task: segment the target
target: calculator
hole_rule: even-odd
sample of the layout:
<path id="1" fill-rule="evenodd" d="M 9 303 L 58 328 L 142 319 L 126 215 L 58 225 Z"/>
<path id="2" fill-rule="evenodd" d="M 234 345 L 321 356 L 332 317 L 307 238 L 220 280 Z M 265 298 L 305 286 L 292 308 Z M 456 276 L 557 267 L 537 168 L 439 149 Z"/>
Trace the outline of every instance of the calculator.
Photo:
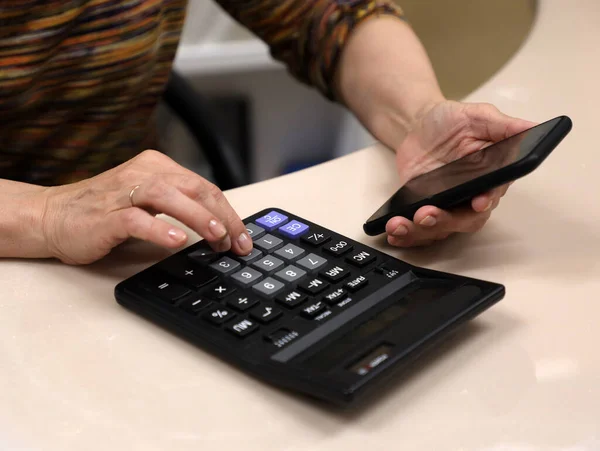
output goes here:
<path id="1" fill-rule="evenodd" d="M 378 389 L 382 381 L 387 381 L 451 331 L 484 311 L 504 297 L 506 288 L 499 284 L 414 266 L 279 208 L 269 208 L 243 220 L 254 244 L 252 252 L 245 256 L 214 252 L 205 241 L 200 241 L 167 257 L 118 284 L 115 289 L 115 298 L 119 304 L 142 316 L 266 383 L 338 406 L 351 406 Z"/>

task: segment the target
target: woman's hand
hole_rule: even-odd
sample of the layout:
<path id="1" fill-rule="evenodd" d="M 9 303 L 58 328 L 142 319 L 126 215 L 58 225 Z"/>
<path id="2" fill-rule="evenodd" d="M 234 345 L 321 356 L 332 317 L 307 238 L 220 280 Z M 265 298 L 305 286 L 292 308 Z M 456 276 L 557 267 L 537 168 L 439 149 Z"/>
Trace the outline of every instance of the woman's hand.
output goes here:
<path id="1" fill-rule="evenodd" d="M 403 180 L 408 181 L 422 174 L 523 131 L 535 125 L 527 121 L 507 116 L 489 104 L 467 104 L 448 101 L 444 101 L 433 106 L 422 115 L 408 133 L 397 150 L 397 166 Z M 409 247 L 426 245 L 445 238 L 455 233 L 478 231 L 483 227 L 509 186 L 503 186 L 473 199 L 469 208 L 447 211 L 431 206 L 425 206 L 418 210 L 412 219 L 396 217 L 389 220 L 386 227 L 389 244 L 400 247 Z"/>
<path id="2" fill-rule="evenodd" d="M 163 247 L 175 249 L 185 244 L 187 237 L 183 230 L 155 217 L 155 213 L 163 213 L 178 220 L 205 238 L 216 251 L 223 252 L 229 250 L 241 255 L 247 255 L 252 249 L 252 243 L 241 220 L 218 188 L 196 174 L 180 166 L 165 155 L 155 151 L 146 151 L 128 162 L 97 176 L 74 184 L 48 188 L 40 194 L 44 200 L 42 225 L 44 238 L 50 255 L 68 264 L 85 264 L 93 262 L 105 256 L 115 247 L 131 237 L 151 242 Z"/>

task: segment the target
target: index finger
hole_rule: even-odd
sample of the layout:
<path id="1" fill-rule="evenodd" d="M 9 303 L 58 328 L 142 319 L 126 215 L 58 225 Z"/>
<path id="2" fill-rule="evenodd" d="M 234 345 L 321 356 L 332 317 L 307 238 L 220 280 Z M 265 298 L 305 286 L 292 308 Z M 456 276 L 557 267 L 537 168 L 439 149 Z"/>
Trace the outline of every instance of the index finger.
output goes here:
<path id="1" fill-rule="evenodd" d="M 170 175 L 164 176 L 167 181 L 171 181 L 176 188 L 193 200 L 201 204 L 204 208 L 212 213 L 224 225 L 231 240 L 232 251 L 240 255 L 246 255 L 250 253 L 252 249 L 252 241 L 247 232 L 246 227 L 237 213 L 230 204 L 223 193 L 217 186 L 197 175 L 197 173 L 190 176 Z"/>

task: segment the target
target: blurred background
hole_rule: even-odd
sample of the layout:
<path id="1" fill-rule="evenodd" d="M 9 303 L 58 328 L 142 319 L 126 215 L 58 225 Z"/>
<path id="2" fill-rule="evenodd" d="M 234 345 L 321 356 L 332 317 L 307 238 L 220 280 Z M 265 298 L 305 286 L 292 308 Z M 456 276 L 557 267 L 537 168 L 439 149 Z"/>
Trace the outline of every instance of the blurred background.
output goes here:
<path id="1" fill-rule="evenodd" d="M 243 164 L 249 182 L 260 181 L 316 164 L 363 148 L 375 141 L 350 114 L 338 106 L 322 99 L 317 92 L 296 82 L 282 66 L 272 60 L 265 45 L 223 13 L 212 0 L 190 0 L 184 33 L 175 64 L 176 70 L 206 102 L 214 129 L 231 147 Z M 522 45 L 535 21 L 536 0 L 398 0 L 408 19 L 427 49 L 446 96 L 453 99 L 462 98 L 493 76 Z M 208 178 L 213 179 L 213 172 L 206 158 L 206 149 L 201 149 L 181 121 L 166 106 L 161 105 L 159 121 L 163 149 L 184 165 Z"/>

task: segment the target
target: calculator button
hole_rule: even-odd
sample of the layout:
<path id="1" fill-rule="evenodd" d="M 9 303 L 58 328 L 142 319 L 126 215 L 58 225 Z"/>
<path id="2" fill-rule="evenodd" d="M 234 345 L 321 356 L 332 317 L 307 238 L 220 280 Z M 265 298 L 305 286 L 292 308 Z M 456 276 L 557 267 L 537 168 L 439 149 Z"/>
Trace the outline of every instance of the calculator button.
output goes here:
<path id="1" fill-rule="evenodd" d="M 313 278 L 315 279 L 310 279 L 303 282 L 298 285 L 299 288 L 304 291 L 311 295 L 315 295 L 320 293 L 329 287 L 329 283 L 326 282 L 318 278 Z"/>
<path id="2" fill-rule="evenodd" d="M 314 319 L 324 311 L 326 310 L 326 306 L 323 302 L 319 301 L 309 305 L 301 309 L 300 314 L 304 317 L 310 319 Z"/>
<path id="3" fill-rule="evenodd" d="M 346 277 L 350 274 L 349 269 L 341 265 L 333 265 L 321 271 L 319 274 L 324 278 L 330 282 L 334 283 L 340 281 Z"/>
<path id="4" fill-rule="evenodd" d="M 235 287 L 223 282 L 217 282 L 204 290 L 203 294 L 212 299 L 216 300 L 220 300 L 236 291 Z"/>
<path id="5" fill-rule="evenodd" d="M 296 290 L 292 290 L 292 291 L 278 295 L 276 298 L 276 301 L 285 306 L 289 308 L 293 308 L 301 304 L 307 300 L 307 295 Z"/>
<path id="6" fill-rule="evenodd" d="M 330 240 L 331 236 L 324 232 L 318 231 L 312 231 L 309 235 L 305 235 L 300 240 L 313 246 L 318 246 L 325 243 Z"/>
<path id="7" fill-rule="evenodd" d="M 359 250 L 354 252 L 347 257 L 346 256 L 346 261 L 357 267 L 362 268 L 366 266 L 376 260 L 376 256 L 372 252 L 365 250 Z"/>
<path id="8" fill-rule="evenodd" d="M 219 254 L 210 248 L 204 246 L 188 254 L 187 257 L 197 263 L 204 265 L 211 263 L 216 260 L 219 256 Z"/>
<path id="9" fill-rule="evenodd" d="M 333 305 L 341 301 L 347 297 L 348 296 L 348 292 L 343 288 L 338 288 L 324 295 L 323 300 L 325 302 L 330 305 Z"/>
<path id="10" fill-rule="evenodd" d="M 256 331 L 259 327 L 257 323 L 249 319 L 243 319 L 227 326 L 226 329 L 238 337 L 242 338 Z"/>
<path id="11" fill-rule="evenodd" d="M 267 341 L 279 348 L 282 348 L 296 339 L 301 335 L 298 332 L 289 328 L 282 327 L 273 332 L 269 334 L 265 337 Z"/>
<path id="12" fill-rule="evenodd" d="M 297 261 L 296 264 L 310 271 L 315 271 L 324 265 L 328 261 L 324 258 L 312 253 L 310 253 L 305 257 Z"/>
<path id="13" fill-rule="evenodd" d="M 217 276 L 213 273 L 205 268 L 195 266 L 186 260 L 185 259 L 181 260 L 167 259 L 160 264 L 160 267 L 167 272 L 181 281 L 194 287 L 199 288 L 215 280 Z"/>
<path id="14" fill-rule="evenodd" d="M 227 274 L 235 270 L 241 266 L 240 263 L 228 257 L 223 257 L 210 265 L 210 269 L 211 268 L 218 272 L 222 274 Z"/>
<path id="15" fill-rule="evenodd" d="M 299 247 L 292 244 L 288 244 L 277 251 L 276 250 L 274 254 L 286 261 L 290 262 L 298 258 L 304 254 L 305 250 Z"/>
<path id="16" fill-rule="evenodd" d="M 401 274 L 401 272 L 395 269 L 388 269 L 384 267 L 377 267 L 375 271 L 380 274 L 381 274 L 391 280 L 396 278 L 397 277 Z"/>
<path id="17" fill-rule="evenodd" d="M 292 220 L 278 229 L 279 233 L 289 238 L 293 239 L 298 237 L 302 235 L 308 231 L 309 226 L 296 220 Z"/>
<path id="18" fill-rule="evenodd" d="M 248 234 L 250 238 L 254 240 L 259 238 L 265 234 L 265 229 L 256 225 L 256 224 L 252 223 L 248 223 L 247 225 L 246 223 L 246 229 Z"/>
<path id="19" fill-rule="evenodd" d="M 220 306 L 216 306 L 208 310 L 203 316 L 206 320 L 214 324 L 219 325 L 233 318 L 236 315 L 232 311 L 225 307 Z"/>
<path id="20" fill-rule="evenodd" d="M 284 282 L 292 283 L 300 279 L 306 275 L 305 271 L 292 265 L 289 265 L 283 269 L 273 275 Z"/>
<path id="21" fill-rule="evenodd" d="M 362 275 L 361 275 L 350 281 L 346 284 L 346 288 L 351 292 L 355 292 L 363 288 L 368 284 L 368 280 L 366 276 Z"/>
<path id="22" fill-rule="evenodd" d="M 143 287 L 155 295 L 168 302 L 173 303 L 187 294 L 191 293 L 191 291 L 185 287 L 162 280 L 157 281 L 159 282 L 150 282 L 150 281 L 143 283 Z"/>
<path id="23" fill-rule="evenodd" d="M 258 301 L 252 297 L 240 295 L 241 296 L 234 296 L 228 300 L 227 304 L 233 308 L 239 311 L 245 311 L 252 307 L 258 303 Z"/>
<path id="24" fill-rule="evenodd" d="M 277 249 L 283 242 L 281 239 L 267 233 L 266 235 L 257 240 L 254 241 L 254 245 L 258 248 L 266 252 Z"/>
<path id="25" fill-rule="evenodd" d="M 253 286 L 253 290 L 254 290 L 260 294 L 267 297 L 271 297 L 277 294 L 284 288 L 284 284 L 270 277 L 269 277 Z"/>
<path id="26" fill-rule="evenodd" d="M 212 304 L 212 302 L 207 299 L 203 297 L 194 296 L 187 300 L 186 300 L 179 305 L 180 308 L 190 314 L 195 315 L 199 313 L 199 312 Z"/>
<path id="27" fill-rule="evenodd" d="M 274 320 L 282 314 L 281 310 L 277 308 L 269 306 L 260 306 L 255 308 L 250 312 L 250 316 L 260 322 L 265 324 L 269 323 Z"/>
<path id="28" fill-rule="evenodd" d="M 280 226 L 284 224 L 288 221 L 288 217 L 280 213 L 275 211 L 271 211 L 271 212 L 264 216 L 255 220 L 256 224 L 268 231 L 271 231 Z"/>
<path id="29" fill-rule="evenodd" d="M 323 247 L 324 251 L 333 255 L 342 255 L 352 250 L 353 246 L 347 241 L 343 239 L 330 243 Z"/>
<path id="30" fill-rule="evenodd" d="M 259 281 L 263 276 L 260 272 L 248 267 L 247 267 L 230 276 L 232 279 L 244 286 L 247 286 Z"/>
<path id="31" fill-rule="evenodd" d="M 273 256 L 269 255 L 256 261 L 251 265 L 256 268 L 268 274 L 272 273 L 280 268 L 284 265 L 283 261 Z"/>
<path id="32" fill-rule="evenodd" d="M 247 264 L 249 264 L 253 262 L 259 258 L 263 255 L 261 251 L 255 248 L 253 248 L 250 254 L 249 254 L 245 256 L 237 256 L 236 254 L 236 258 Z"/>

